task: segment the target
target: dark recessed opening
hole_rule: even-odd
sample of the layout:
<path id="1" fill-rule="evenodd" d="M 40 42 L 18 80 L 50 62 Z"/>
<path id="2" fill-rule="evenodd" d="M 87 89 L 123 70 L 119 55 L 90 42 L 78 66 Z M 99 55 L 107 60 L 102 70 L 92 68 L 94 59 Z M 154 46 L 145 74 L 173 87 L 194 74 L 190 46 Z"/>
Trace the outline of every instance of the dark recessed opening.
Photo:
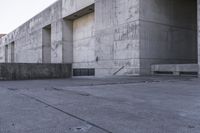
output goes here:
<path id="1" fill-rule="evenodd" d="M 10 52 L 11 56 L 11 63 L 14 63 L 15 61 L 15 42 L 12 42 L 11 45 L 11 54 Z"/>
<path id="2" fill-rule="evenodd" d="M 173 73 L 174 72 L 166 71 L 154 71 L 154 74 L 159 74 L 168 75 L 172 75 Z"/>
<path id="3" fill-rule="evenodd" d="M 198 74 L 198 72 L 180 72 L 180 75 L 185 75 L 188 76 L 186 75 L 191 76 L 197 76 Z"/>
<path id="4" fill-rule="evenodd" d="M 73 76 L 95 76 L 95 69 L 93 68 L 87 69 L 89 68 L 84 68 L 80 69 L 73 69 Z"/>
<path id="5" fill-rule="evenodd" d="M 45 63 L 50 63 L 51 61 L 51 25 L 49 25 L 45 26 L 42 30 L 42 62 Z"/>
<path id="6" fill-rule="evenodd" d="M 76 12 L 64 18 L 64 19 L 69 20 L 74 20 L 78 18 L 88 14 L 94 12 L 95 8 L 95 5 L 93 4 L 91 5 Z"/>
<path id="7" fill-rule="evenodd" d="M 5 45 L 5 63 L 8 63 L 8 45 Z"/>

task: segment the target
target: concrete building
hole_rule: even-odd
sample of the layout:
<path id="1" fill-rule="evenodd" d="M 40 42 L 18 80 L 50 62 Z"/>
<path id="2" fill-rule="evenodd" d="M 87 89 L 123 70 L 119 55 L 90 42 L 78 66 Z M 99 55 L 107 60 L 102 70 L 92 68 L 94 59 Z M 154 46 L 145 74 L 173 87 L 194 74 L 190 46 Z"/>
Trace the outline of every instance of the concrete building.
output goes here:
<path id="1" fill-rule="evenodd" d="M 0 34 L 0 38 L 6 35 L 4 34 Z"/>
<path id="2" fill-rule="evenodd" d="M 0 51 L 1 49 L 0 61 L 10 63 L 68 63 L 72 64 L 73 76 L 94 76 L 129 75 L 146 75 L 151 74 L 151 67 L 157 64 L 162 64 L 152 68 L 157 72 L 163 64 L 168 64 L 164 71 L 168 72 L 170 68 L 181 64 L 182 69 L 179 71 L 187 72 L 198 72 L 200 61 L 198 50 L 200 50 L 200 36 L 198 28 L 200 23 L 200 0 L 113 0 L 59 0 L 49 7 L 4 37 L 0 39 Z M 180 70 L 176 66 L 176 71 Z M 191 69 L 195 71 L 190 71 Z"/>

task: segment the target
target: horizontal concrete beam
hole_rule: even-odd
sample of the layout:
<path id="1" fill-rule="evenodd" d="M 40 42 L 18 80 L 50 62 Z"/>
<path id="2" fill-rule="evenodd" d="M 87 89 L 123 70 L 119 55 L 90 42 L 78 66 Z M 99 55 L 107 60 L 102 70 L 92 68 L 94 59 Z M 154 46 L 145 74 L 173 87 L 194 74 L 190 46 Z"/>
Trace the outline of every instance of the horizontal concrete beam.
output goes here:
<path id="1" fill-rule="evenodd" d="M 91 5 L 76 12 L 66 17 L 65 18 L 65 19 L 70 20 L 74 20 L 79 18 L 87 14 L 94 12 L 95 8 L 94 4 Z"/>

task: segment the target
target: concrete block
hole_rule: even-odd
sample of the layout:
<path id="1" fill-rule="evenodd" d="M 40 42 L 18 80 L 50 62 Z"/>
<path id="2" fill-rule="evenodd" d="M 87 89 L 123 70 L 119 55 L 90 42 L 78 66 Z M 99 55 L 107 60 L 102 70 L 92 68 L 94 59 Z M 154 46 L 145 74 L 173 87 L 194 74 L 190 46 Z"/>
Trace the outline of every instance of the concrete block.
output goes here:
<path id="1" fill-rule="evenodd" d="M 152 73 L 162 73 L 169 72 L 169 73 L 171 72 L 172 74 L 177 76 L 183 74 L 198 74 L 199 69 L 198 64 L 159 64 L 155 65 L 152 65 L 151 68 Z"/>
<path id="2" fill-rule="evenodd" d="M 41 79 L 60 78 L 70 78 L 71 76 L 71 65 L 69 64 L 40 64 L 28 63 L 30 64 L 24 63 L 1 63 L 0 66 L 0 80 L 20 80 L 37 79 Z"/>

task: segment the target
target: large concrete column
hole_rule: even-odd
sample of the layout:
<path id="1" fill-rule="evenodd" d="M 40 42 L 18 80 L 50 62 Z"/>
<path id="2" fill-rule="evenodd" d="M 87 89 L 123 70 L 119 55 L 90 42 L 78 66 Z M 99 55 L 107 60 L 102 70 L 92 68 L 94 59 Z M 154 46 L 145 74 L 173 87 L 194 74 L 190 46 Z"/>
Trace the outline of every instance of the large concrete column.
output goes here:
<path id="1" fill-rule="evenodd" d="M 198 34 L 197 32 L 198 36 L 198 64 L 200 69 L 200 0 L 197 0 L 197 19 L 198 23 L 197 21 L 198 27 Z M 200 75 L 200 70 L 199 72 L 199 77 Z"/>
<path id="2" fill-rule="evenodd" d="M 62 47 L 63 49 L 62 38 L 62 19 L 59 20 L 51 24 L 52 30 L 51 46 L 51 63 L 62 63 L 63 61 L 63 54 Z"/>
<path id="3" fill-rule="evenodd" d="M 125 75 L 138 75 L 140 72 L 139 45 L 139 0 L 97 0 L 95 4 L 95 42 L 96 48 L 95 46 L 96 66 L 96 76 Z"/>

